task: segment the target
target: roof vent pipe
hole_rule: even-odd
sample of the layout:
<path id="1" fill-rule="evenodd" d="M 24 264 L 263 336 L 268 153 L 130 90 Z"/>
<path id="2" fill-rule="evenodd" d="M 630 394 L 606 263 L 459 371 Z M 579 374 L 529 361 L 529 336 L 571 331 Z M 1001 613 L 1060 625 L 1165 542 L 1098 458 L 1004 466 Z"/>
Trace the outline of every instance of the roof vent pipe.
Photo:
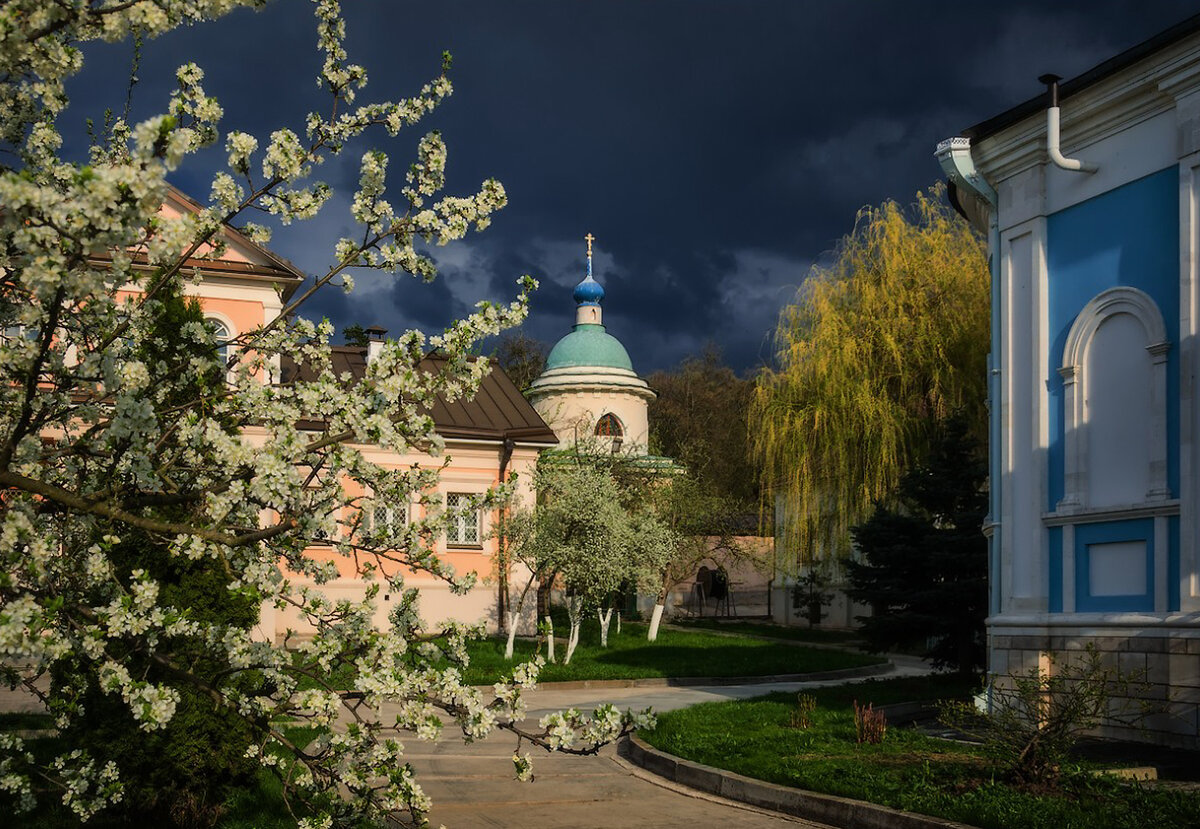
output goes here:
<path id="1" fill-rule="evenodd" d="M 1091 173 L 1097 172 L 1098 167 L 1094 164 L 1077 159 L 1071 159 L 1063 156 L 1060 147 L 1060 110 L 1058 100 L 1058 81 L 1062 78 L 1052 74 L 1046 74 L 1039 77 L 1038 81 L 1048 86 L 1049 104 L 1047 111 L 1047 150 L 1050 160 L 1056 165 L 1064 170 Z"/>

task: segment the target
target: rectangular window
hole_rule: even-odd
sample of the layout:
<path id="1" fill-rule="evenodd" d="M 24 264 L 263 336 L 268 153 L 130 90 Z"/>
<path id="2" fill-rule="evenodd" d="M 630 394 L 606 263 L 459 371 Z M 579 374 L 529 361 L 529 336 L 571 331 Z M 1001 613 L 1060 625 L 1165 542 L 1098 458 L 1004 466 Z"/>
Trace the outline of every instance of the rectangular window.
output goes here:
<path id="1" fill-rule="evenodd" d="M 409 516 L 408 503 L 394 506 L 375 505 L 373 513 L 369 515 L 368 530 L 394 535 L 408 525 Z"/>
<path id="2" fill-rule="evenodd" d="M 473 495 L 469 493 L 448 493 L 446 497 L 446 508 L 450 523 L 447 532 L 447 546 L 478 547 L 482 545 L 481 525 L 482 521 L 481 511 L 473 503 Z"/>

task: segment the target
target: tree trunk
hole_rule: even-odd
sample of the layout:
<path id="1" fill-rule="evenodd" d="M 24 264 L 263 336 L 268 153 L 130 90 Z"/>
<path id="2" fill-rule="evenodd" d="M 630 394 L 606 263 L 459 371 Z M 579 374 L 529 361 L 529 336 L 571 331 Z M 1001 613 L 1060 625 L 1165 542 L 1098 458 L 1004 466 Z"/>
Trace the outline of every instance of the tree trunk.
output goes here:
<path id="1" fill-rule="evenodd" d="M 600 637 L 601 647 L 607 648 L 608 629 L 612 618 L 613 610 L 611 607 L 603 611 L 598 611 L 598 615 L 600 623 Z"/>
<path id="2" fill-rule="evenodd" d="M 555 649 L 553 625 L 551 616 L 548 613 L 544 618 L 546 634 L 547 648 L 547 662 L 551 664 L 556 662 L 555 653 Z"/>
<path id="3" fill-rule="evenodd" d="M 513 660 L 514 650 L 514 642 L 520 614 L 519 610 L 507 612 L 507 620 L 508 624 L 506 648 L 505 651 L 505 659 L 509 661 Z"/>
<path id="4" fill-rule="evenodd" d="M 664 604 L 660 603 L 656 603 L 654 607 L 648 633 L 648 641 L 652 642 L 656 641 L 660 624 L 664 609 Z"/>
<path id="5" fill-rule="evenodd" d="M 616 613 L 616 634 L 620 636 L 621 630 L 621 612 L 618 610 Z"/>
<path id="6" fill-rule="evenodd" d="M 648 630 L 647 639 L 650 643 L 656 641 L 662 616 L 664 611 L 665 605 L 673 583 L 669 571 L 663 573 L 663 577 L 653 610 L 650 625 Z"/>
<path id="7" fill-rule="evenodd" d="M 575 597 L 568 598 L 568 613 L 570 621 L 570 630 L 563 664 L 568 665 L 578 644 L 581 619 L 582 599 Z"/>

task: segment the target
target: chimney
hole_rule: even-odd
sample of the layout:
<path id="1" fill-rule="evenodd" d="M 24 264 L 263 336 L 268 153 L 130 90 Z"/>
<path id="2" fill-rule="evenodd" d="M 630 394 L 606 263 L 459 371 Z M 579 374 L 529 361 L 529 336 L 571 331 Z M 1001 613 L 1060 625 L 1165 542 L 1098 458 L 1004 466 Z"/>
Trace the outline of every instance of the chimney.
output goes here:
<path id="1" fill-rule="evenodd" d="M 377 325 L 373 325 L 365 329 L 368 338 L 367 351 L 367 362 L 370 363 L 378 356 L 382 348 L 387 332 L 387 330 Z"/>

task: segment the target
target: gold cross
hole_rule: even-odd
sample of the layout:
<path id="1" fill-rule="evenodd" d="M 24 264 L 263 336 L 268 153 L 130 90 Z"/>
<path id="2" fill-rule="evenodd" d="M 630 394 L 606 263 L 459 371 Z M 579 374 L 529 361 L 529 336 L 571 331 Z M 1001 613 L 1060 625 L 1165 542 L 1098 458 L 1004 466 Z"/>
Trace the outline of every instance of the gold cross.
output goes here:
<path id="1" fill-rule="evenodd" d="M 594 237 L 590 232 L 584 237 L 587 243 L 587 255 L 589 259 L 592 257 L 592 244 L 594 240 Z"/>

